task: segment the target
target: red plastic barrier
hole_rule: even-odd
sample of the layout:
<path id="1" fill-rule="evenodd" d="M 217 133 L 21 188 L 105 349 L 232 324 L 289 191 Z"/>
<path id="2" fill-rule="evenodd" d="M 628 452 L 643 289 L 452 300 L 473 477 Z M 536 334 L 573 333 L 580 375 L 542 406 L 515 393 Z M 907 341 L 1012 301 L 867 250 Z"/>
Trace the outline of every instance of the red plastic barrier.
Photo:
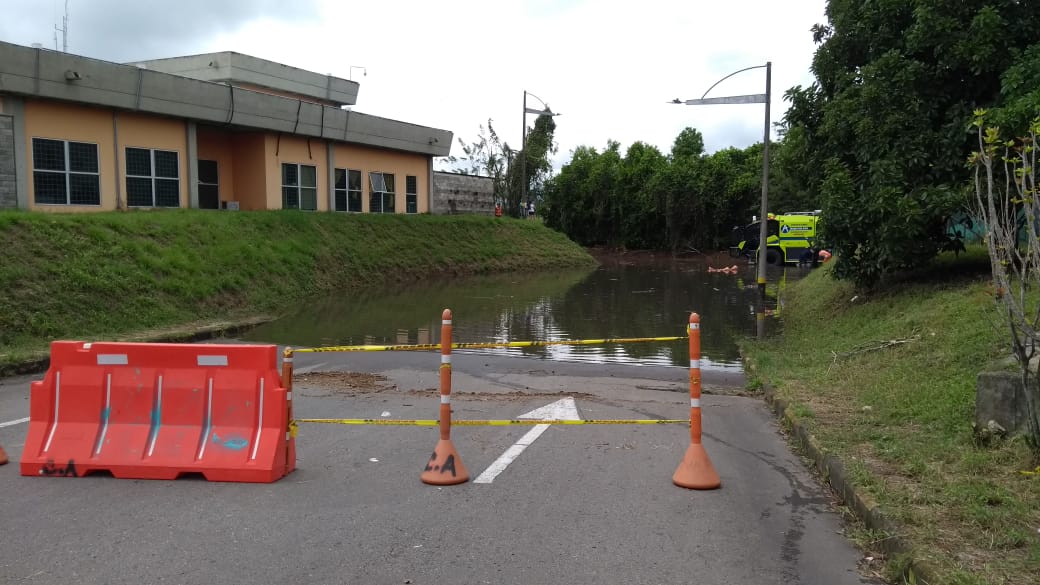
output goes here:
<path id="1" fill-rule="evenodd" d="M 22 476 L 82 476 L 97 471 L 107 471 L 117 478 L 174 479 L 185 473 L 200 473 L 210 481 L 273 482 L 295 469 L 295 439 L 289 434 L 288 403 L 292 395 L 280 384 L 275 345 L 163 344 L 53 341 L 50 367 L 43 381 L 32 383 L 29 429 L 21 460 Z"/>

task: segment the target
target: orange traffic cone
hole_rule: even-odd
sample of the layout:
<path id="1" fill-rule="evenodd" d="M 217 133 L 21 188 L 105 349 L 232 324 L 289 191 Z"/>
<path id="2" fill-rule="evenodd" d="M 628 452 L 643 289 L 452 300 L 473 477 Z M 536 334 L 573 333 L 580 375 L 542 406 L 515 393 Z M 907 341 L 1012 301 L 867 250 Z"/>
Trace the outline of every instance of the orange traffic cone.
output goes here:
<path id="1" fill-rule="evenodd" d="M 450 403 L 451 381 L 452 312 L 446 308 L 442 314 L 440 385 L 440 438 L 430 459 L 421 475 L 421 482 L 433 485 L 453 485 L 467 482 L 470 476 L 450 438 L 451 422 L 451 407 Z"/>
<path id="2" fill-rule="evenodd" d="M 708 455 L 701 442 L 701 410 L 700 406 L 701 390 L 700 359 L 700 319 L 696 313 L 691 313 L 689 321 L 690 373 L 690 388 L 691 404 L 690 425 L 691 443 L 673 477 L 673 483 L 681 487 L 693 489 L 715 489 L 720 487 L 721 483 L 719 476 L 713 466 Z"/>
<path id="3" fill-rule="evenodd" d="M 4 465 L 4 464 L 8 463 L 8 457 L 6 453 L 2 447 L 0 447 L 0 465 Z"/>

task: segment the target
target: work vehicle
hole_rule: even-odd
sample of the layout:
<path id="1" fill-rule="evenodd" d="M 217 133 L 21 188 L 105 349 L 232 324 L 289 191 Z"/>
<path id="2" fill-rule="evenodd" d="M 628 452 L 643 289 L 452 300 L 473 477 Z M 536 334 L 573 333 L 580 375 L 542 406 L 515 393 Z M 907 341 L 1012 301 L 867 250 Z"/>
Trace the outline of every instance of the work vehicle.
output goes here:
<path id="1" fill-rule="evenodd" d="M 794 212 L 778 215 L 769 214 L 767 221 L 767 245 L 765 261 L 769 264 L 782 265 L 789 263 L 812 262 L 814 254 L 818 251 L 814 246 L 820 210 L 805 212 Z M 756 220 L 744 227 L 734 227 L 729 255 L 736 257 L 756 258 L 759 245 L 760 221 Z"/>

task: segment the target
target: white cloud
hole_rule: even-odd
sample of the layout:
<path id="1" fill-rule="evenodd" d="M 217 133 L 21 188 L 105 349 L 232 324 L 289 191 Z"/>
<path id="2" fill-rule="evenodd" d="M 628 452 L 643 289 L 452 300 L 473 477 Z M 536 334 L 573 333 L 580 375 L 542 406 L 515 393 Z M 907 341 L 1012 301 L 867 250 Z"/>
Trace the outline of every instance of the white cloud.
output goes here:
<path id="1" fill-rule="evenodd" d="M 490 117 L 503 141 L 520 146 L 523 92 L 528 91 L 547 101 L 558 112 L 556 138 L 560 145 L 557 167 L 577 145 L 589 145 L 601 150 L 609 139 L 620 141 L 623 149 L 638 139 L 668 152 L 676 135 L 687 125 L 701 130 L 710 151 L 731 146 L 744 147 L 761 140 L 763 125 L 762 105 L 718 106 L 669 105 L 667 100 L 698 98 L 716 81 L 735 70 L 772 60 L 772 120 L 779 120 L 786 106 L 781 94 L 793 85 L 809 83 L 813 45 L 809 27 L 824 20 L 825 0 L 708 2 L 701 0 L 580 0 L 476 1 L 385 0 L 380 2 L 318 0 L 312 5 L 269 3 L 251 8 L 223 26 L 205 28 L 205 34 L 181 33 L 182 46 L 170 45 L 176 38 L 164 39 L 171 55 L 125 55 L 125 45 L 117 57 L 101 31 L 72 27 L 73 49 L 93 57 L 118 60 L 231 50 L 361 82 L 357 111 L 445 129 L 469 143 Z M 144 36 L 164 22 L 198 18 L 183 2 L 165 4 L 150 23 L 120 21 L 123 31 L 140 31 L 142 47 L 151 47 Z M 708 97 L 765 92 L 764 69 L 738 74 L 714 89 Z M 48 15 L 39 16 L 45 36 L 52 34 Z M 0 38 L 28 44 L 29 40 L 7 38 L 12 32 L 0 27 Z M 12 0 L 26 8 L 38 4 L 33 0 Z M 78 4 L 91 4 L 85 0 L 72 0 L 74 15 Z"/>

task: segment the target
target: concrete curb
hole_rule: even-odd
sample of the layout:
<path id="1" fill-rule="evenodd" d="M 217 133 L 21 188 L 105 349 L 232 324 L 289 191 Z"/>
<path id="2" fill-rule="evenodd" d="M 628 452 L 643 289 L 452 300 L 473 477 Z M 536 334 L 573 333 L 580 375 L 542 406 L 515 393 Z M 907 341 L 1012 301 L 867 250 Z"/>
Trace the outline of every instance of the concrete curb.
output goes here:
<path id="1" fill-rule="evenodd" d="M 936 585 L 940 582 L 935 577 L 936 572 L 928 563 L 913 559 L 913 547 L 898 535 L 903 531 L 896 522 L 887 517 L 874 500 L 867 494 L 857 491 L 846 471 L 845 465 L 837 456 L 827 453 L 817 440 L 789 411 L 787 400 L 777 397 L 774 387 L 763 383 L 762 390 L 766 400 L 783 424 L 789 428 L 797 444 L 812 461 L 823 478 L 841 499 L 867 527 L 885 534 L 886 538 L 879 543 L 888 558 L 904 557 L 907 561 L 904 576 L 909 582 L 924 585 Z"/>
<path id="2" fill-rule="evenodd" d="M 140 333 L 121 339 L 111 339 L 113 341 L 172 343 L 193 343 L 223 337 L 234 336 L 251 329 L 261 324 L 274 320 L 274 317 L 262 316 L 233 322 L 223 322 L 190 329 L 178 329 L 172 330 Z M 50 361 L 49 356 L 30 358 L 19 362 L 6 364 L 0 364 L 0 378 L 22 375 L 35 374 L 44 372 L 49 368 Z"/>

